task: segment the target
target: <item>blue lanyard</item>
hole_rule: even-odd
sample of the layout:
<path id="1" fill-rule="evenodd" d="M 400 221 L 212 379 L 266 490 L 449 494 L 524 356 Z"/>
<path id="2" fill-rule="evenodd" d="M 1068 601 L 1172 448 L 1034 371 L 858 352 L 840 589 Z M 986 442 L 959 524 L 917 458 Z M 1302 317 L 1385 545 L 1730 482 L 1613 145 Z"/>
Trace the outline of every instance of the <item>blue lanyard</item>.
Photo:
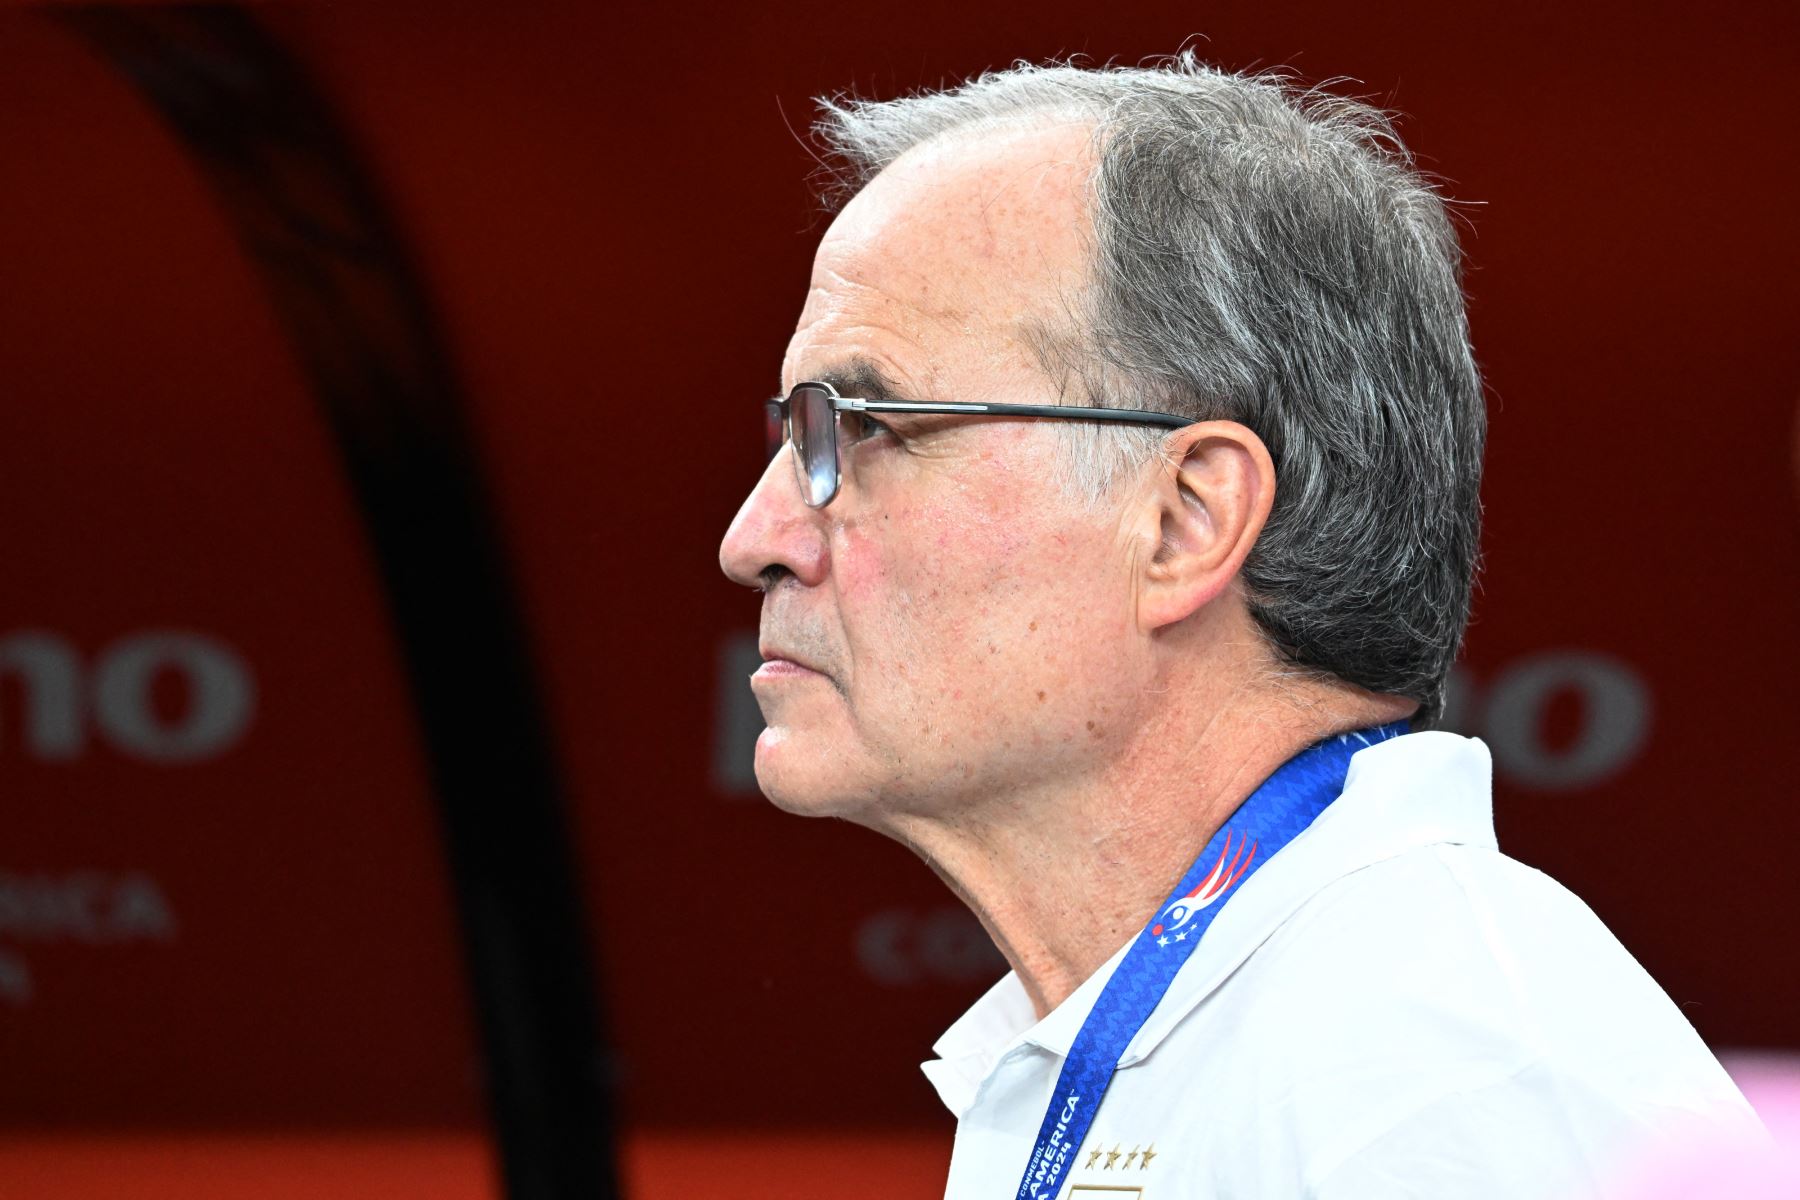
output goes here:
<path id="1" fill-rule="evenodd" d="M 1108 981 L 1074 1039 L 1017 1193 L 1017 1200 L 1051 1200 L 1059 1194 L 1068 1162 L 1083 1143 L 1122 1053 L 1155 1008 L 1219 911 L 1227 892 L 1299 834 L 1343 791 L 1351 756 L 1362 749 L 1407 732 L 1407 721 L 1336 736 L 1305 750 L 1278 769 L 1241 806 L 1209 842 L 1173 894 L 1137 938 Z"/>

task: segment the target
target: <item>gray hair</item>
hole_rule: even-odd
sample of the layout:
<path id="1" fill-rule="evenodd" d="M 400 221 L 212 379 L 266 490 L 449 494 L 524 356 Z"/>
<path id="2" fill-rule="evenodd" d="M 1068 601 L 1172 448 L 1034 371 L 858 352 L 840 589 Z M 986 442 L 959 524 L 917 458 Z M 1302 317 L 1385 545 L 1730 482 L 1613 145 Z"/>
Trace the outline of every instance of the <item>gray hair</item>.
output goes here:
<path id="1" fill-rule="evenodd" d="M 887 101 L 824 99 L 816 130 L 837 163 L 838 196 L 848 195 L 908 150 L 941 137 L 1073 120 L 1093 123 L 1097 163 L 1090 186 L 1095 258 L 1086 294 L 1070 298 L 1070 330 L 1044 330 L 1034 348 L 1065 391 L 1076 378 L 1087 402 L 1239 421 L 1258 434 L 1275 460 L 1278 485 L 1271 516 L 1242 568 L 1253 618 L 1287 667 L 1419 701 L 1418 726 L 1435 720 L 1468 617 L 1477 562 L 1485 411 L 1481 380 L 1470 350 L 1460 277 L 1461 255 L 1446 203 L 1416 168 L 1385 113 L 1353 100 L 1297 87 L 1281 76 L 1222 73 L 1184 53 L 1155 67 L 1091 69 L 1021 63 L 948 89 Z M 1070 484 L 1091 500 L 1159 455 L 1161 435 L 1068 422 Z"/>

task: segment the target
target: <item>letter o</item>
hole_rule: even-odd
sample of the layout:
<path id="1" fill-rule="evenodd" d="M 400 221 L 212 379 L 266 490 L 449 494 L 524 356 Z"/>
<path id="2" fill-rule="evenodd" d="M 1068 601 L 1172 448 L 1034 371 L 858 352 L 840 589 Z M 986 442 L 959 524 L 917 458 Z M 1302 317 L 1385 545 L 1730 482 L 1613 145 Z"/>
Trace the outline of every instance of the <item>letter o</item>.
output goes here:
<path id="1" fill-rule="evenodd" d="M 95 673 L 93 696 L 96 723 L 119 749 L 156 762 L 184 762 L 216 755 L 241 736 L 253 716 L 256 694 L 249 666 L 221 641 L 196 633 L 166 631 L 141 634 L 119 641 L 101 655 Z M 150 702 L 149 688 L 156 671 L 165 667 L 181 670 L 187 676 L 191 698 L 188 712 L 181 721 L 168 726 L 158 720 Z"/>
<path id="2" fill-rule="evenodd" d="M 1628 665 L 1610 656 L 1588 651 L 1557 651 L 1527 656 L 1499 675 L 1484 701 L 1483 731 L 1500 770 L 1518 783 L 1545 790 L 1567 790 L 1592 785 L 1622 769 L 1640 751 L 1649 731 L 1651 703 L 1648 688 Z M 1550 697 L 1569 688 L 1583 693 L 1586 722 L 1574 744 L 1564 751 L 1553 751 L 1543 744 L 1541 724 Z"/>

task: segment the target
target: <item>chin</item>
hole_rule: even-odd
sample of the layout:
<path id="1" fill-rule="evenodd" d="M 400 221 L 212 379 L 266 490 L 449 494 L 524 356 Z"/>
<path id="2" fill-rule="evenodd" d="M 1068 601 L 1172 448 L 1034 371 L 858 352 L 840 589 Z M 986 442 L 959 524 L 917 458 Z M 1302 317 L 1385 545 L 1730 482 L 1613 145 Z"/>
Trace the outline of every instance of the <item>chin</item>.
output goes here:
<path id="1" fill-rule="evenodd" d="M 807 744 L 814 739 L 793 739 L 777 727 L 770 727 L 760 736 L 756 746 L 755 773 L 760 790 L 775 807 L 796 815 L 821 817 L 830 816 L 866 823 L 862 815 L 870 797 L 852 784 L 854 771 L 833 748 Z"/>
<path id="2" fill-rule="evenodd" d="M 758 785 L 764 796 L 779 809 L 799 815 L 821 816 L 832 815 L 832 784 L 827 756 L 809 752 L 783 726 L 771 725 L 762 732 L 756 743 L 754 769 Z"/>

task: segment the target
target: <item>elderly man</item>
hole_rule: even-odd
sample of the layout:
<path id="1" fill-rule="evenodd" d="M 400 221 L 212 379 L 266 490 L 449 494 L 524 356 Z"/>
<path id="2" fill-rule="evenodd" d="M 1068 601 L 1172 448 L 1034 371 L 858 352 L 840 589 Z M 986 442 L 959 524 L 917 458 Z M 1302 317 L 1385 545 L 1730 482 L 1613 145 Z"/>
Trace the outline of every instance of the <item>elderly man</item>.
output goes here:
<path id="1" fill-rule="evenodd" d="M 1213 1197 L 1582 1196 L 1645 1140 L 1695 1112 L 1753 1129 L 1755 1118 L 1679 1012 L 1576 897 L 1495 849 L 1485 747 L 1429 727 L 1463 633 L 1475 563 L 1485 411 L 1467 335 L 1452 222 L 1376 111 L 1260 78 L 1219 73 L 1184 57 L 1157 69 L 1018 68 L 893 103 L 827 104 L 821 127 L 844 164 L 847 202 L 823 239 L 770 418 L 783 444 L 724 537 L 723 569 L 762 594 L 758 782 L 784 810 L 857 821 L 910 845 L 977 914 L 1014 969 L 942 1037 L 926 1072 L 959 1122 L 948 1195 Z"/>

